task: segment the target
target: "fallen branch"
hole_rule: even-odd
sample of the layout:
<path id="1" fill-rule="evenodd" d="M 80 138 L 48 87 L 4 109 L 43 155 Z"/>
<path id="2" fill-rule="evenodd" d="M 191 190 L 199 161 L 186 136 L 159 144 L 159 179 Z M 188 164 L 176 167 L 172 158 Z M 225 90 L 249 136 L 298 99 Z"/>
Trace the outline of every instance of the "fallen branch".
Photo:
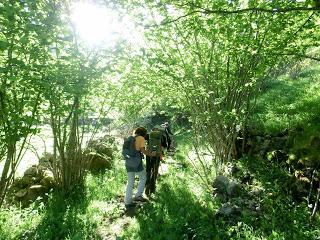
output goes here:
<path id="1" fill-rule="evenodd" d="M 288 53 L 286 54 L 282 54 L 280 55 L 287 56 L 293 56 L 301 58 L 312 59 L 310 60 L 320 61 L 320 58 L 318 57 L 311 56 L 302 54 L 296 54 L 294 53 L 290 54 L 292 53 Z"/>

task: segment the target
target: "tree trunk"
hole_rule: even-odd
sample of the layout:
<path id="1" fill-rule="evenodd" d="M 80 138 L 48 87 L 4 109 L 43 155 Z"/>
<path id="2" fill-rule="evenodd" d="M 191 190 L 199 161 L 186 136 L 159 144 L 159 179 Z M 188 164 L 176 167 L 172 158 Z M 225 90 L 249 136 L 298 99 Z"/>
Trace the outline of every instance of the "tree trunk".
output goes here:
<path id="1" fill-rule="evenodd" d="M 2 205 L 6 195 L 6 191 L 8 187 L 9 183 L 13 175 L 12 174 L 8 174 L 9 172 L 10 167 L 15 157 L 16 151 L 16 144 L 14 143 L 9 143 L 7 149 L 7 155 L 5 163 L 1 177 L 0 184 L 0 206 Z M 7 177 L 10 176 L 12 176 L 11 177 Z"/>

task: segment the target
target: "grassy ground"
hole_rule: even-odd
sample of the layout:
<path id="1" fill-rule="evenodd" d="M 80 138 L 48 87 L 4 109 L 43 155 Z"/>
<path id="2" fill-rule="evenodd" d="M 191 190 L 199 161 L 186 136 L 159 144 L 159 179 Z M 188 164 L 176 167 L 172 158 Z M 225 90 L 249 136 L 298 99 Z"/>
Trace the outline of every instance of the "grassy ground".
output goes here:
<path id="1" fill-rule="evenodd" d="M 291 79 L 289 75 L 284 75 L 276 79 L 268 81 L 265 87 L 263 94 L 258 97 L 256 111 L 252 118 L 258 129 L 268 132 L 276 132 L 301 126 L 307 129 L 317 127 L 320 120 L 320 83 L 319 79 L 320 75 L 320 65 L 318 64 L 306 68 L 302 70 L 296 79 Z"/>
<path id="2" fill-rule="evenodd" d="M 51 193 L 49 199 L 46 203 L 36 202 L 29 207 L 24 209 L 19 208 L 14 206 L 9 209 L 2 209 L 0 215 L 0 239 L 94 239 L 100 239 L 99 233 L 97 229 L 102 222 L 106 215 L 111 216 L 116 207 L 122 204 L 118 201 L 119 195 L 123 194 L 123 189 L 125 181 L 125 176 L 123 170 L 110 170 L 107 173 L 99 175 L 88 175 L 87 182 L 85 189 L 81 189 L 69 196 L 65 196 L 58 192 Z"/>
<path id="3" fill-rule="evenodd" d="M 240 171 L 240 175 L 249 173 L 253 178 L 252 183 L 243 185 L 242 193 L 236 201 L 239 201 L 253 191 L 259 189 L 258 199 L 261 204 L 261 214 L 253 215 L 243 207 L 241 213 L 227 217 L 223 217 L 216 214 L 222 203 L 213 197 L 209 189 L 202 189 L 191 167 L 187 165 L 169 164 L 169 174 L 160 176 L 156 194 L 153 200 L 143 205 L 132 214 L 126 214 L 123 204 L 123 197 L 126 178 L 123 166 L 101 175 L 88 176 L 86 188 L 68 197 L 53 192 L 47 204 L 37 203 L 25 209 L 21 209 L 14 207 L 0 212 L 0 239 L 135 239 L 164 239 L 256 239 L 318 239 L 320 232 L 318 227 L 319 221 L 309 222 L 310 214 L 305 202 L 295 202 L 283 184 L 286 174 L 279 166 L 258 162 L 253 159 L 242 159 L 238 164 Z"/>

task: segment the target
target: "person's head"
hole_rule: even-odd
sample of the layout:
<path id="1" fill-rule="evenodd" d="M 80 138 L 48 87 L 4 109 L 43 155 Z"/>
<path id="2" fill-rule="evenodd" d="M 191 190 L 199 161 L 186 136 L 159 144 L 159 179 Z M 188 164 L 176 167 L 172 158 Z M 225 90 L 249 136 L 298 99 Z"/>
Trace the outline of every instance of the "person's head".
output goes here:
<path id="1" fill-rule="evenodd" d="M 137 127 L 139 128 L 135 129 L 134 134 L 140 136 L 145 137 L 147 134 L 147 129 L 143 127 Z"/>

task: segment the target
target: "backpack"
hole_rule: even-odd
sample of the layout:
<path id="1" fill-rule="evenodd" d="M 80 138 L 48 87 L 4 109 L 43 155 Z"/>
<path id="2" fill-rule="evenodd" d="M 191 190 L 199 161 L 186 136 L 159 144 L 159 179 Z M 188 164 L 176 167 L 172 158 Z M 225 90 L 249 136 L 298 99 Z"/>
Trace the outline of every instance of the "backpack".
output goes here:
<path id="1" fill-rule="evenodd" d="M 141 153 L 135 149 L 135 137 L 133 136 L 129 136 L 129 137 L 125 139 L 123 145 L 122 150 L 122 154 L 123 158 L 125 161 L 125 165 L 128 171 L 138 171 L 139 168 L 142 162 L 141 157 Z"/>
<path id="2" fill-rule="evenodd" d="M 149 142 L 148 140 L 147 150 L 152 151 L 152 152 L 155 151 L 158 153 L 162 152 L 161 151 L 161 141 L 163 133 L 162 131 L 158 130 L 154 131 L 151 131 L 149 135 Z"/>
<path id="3" fill-rule="evenodd" d="M 136 154 L 135 143 L 135 137 L 131 136 L 129 136 L 129 137 L 125 139 L 123 144 L 122 151 L 122 155 L 124 159 L 130 158 L 131 157 L 135 155 Z"/>

